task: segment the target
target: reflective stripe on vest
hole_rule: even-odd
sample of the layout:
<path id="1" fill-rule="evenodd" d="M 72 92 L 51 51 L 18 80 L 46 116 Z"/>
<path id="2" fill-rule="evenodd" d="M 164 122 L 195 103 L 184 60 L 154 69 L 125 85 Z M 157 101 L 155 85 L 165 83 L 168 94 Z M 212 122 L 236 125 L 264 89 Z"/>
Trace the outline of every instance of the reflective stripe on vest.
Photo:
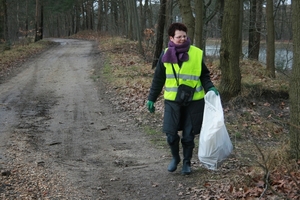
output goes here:
<path id="1" fill-rule="evenodd" d="M 189 86 L 195 88 L 195 92 L 193 98 L 193 100 L 198 100 L 204 98 L 205 92 L 204 94 L 204 90 L 200 81 L 200 76 L 202 68 L 202 61 L 203 51 L 200 49 L 196 47 L 191 45 L 189 50 L 188 52 L 189 56 L 189 60 L 182 63 L 181 69 L 177 63 L 174 64 L 170 63 L 164 63 L 164 65 L 166 69 L 166 78 L 164 94 L 164 98 L 168 100 L 175 100 L 177 93 L 178 87 L 178 83 L 179 85 L 184 84 Z M 172 66 L 173 65 L 176 75 L 176 77 L 175 77 Z"/>

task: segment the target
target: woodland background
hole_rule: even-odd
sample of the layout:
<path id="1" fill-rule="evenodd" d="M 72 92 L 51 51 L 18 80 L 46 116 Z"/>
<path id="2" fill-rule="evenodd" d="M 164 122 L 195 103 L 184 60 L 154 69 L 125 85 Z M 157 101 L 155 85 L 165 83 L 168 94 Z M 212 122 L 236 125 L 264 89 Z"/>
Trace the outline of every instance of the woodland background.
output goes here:
<path id="1" fill-rule="evenodd" d="M 155 67 L 158 56 L 167 45 L 168 39 L 166 32 L 169 24 L 173 22 L 184 22 L 188 27 L 188 34 L 194 44 L 206 51 L 206 47 L 213 44 L 219 47 L 217 56 L 207 55 L 206 62 L 212 73 L 212 79 L 221 93 L 224 104 L 224 111 L 229 122 L 228 127 L 234 134 L 235 139 L 252 136 L 257 136 L 263 140 L 269 138 L 274 139 L 274 135 L 284 135 L 284 142 L 276 137 L 276 141 L 289 147 L 282 148 L 285 159 L 279 165 L 284 168 L 275 173 L 288 173 L 290 186 L 296 186 L 296 196 L 299 195 L 299 180 L 295 179 L 299 170 L 300 140 L 300 49 L 300 2 L 296 0 L 289 1 L 285 0 L 237 0 L 233 1 L 217 0 L 137 0 L 63 0 L 59 1 L 51 0 L 1 0 L 0 11 L 1 18 L 0 29 L 1 50 L 3 54 L 14 49 L 18 46 L 26 46 L 49 37 L 75 37 L 89 39 L 96 39 L 104 43 L 107 37 L 122 38 L 126 43 L 121 42 L 106 50 L 113 53 L 125 54 L 129 52 L 137 53 L 147 65 L 150 70 Z M 270 156 L 265 157 L 261 148 L 257 147 L 258 153 L 262 158 L 259 166 L 264 170 L 263 187 L 271 183 L 268 176 L 274 166 L 274 160 L 279 158 Z M 293 55 L 291 59 L 287 57 L 285 62 L 292 63 L 290 68 L 285 64 L 275 65 L 275 51 L 279 48 L 292 51 Z M 110 65 L 115 73 L 119 67 L 137 65 L 136 61 L 124 62 L 119 61 Z M 266 63 L 258 62 L 262 47 L 265 47 Z M 145 93 L 145 88 L 138 84 L 126 87 Z M 257 114 L 256 106 L 260 108 L 270 108 L 263 114 Z M 254 98 L 265 101 L 260 107 Z M 4 70 L 8 64 L 2 62 L 0 70 Z M 280 178 L 272 182 L 278 184 L 284 180 Z M 146 72 L 141 68 L 136 68 L 142 75 Z M 234 114 L 230 113 L 235 109 L 240 112 Z M 128 74 L 128 78 L 133 78 L 133 74 Z M 126 96 L 131 92 L 125 90 Z M 293 164 L 286 168 L 287 163 Z"/>

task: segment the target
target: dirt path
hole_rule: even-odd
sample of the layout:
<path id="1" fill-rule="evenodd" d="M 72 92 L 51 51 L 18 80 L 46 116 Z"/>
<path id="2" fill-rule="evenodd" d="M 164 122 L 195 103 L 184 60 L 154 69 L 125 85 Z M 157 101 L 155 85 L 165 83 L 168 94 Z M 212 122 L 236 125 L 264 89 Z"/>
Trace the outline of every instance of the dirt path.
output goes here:
<path id="1" fill-rule="evenodd" d="M 173 199 L 185 198 L 178 196 L 179 192 L 186 189 L 182 185 L 188 184 L 190 178 L 180 175 L 180 170 L 172 174 L 167 173 L 166 167 L 170 158 L 166 157 L 167 151 L 154 148 L 147 139 L 147 135 L 137 128 L 134 122 L 128 117 L 126 112 L 116 111 L 110 103 L 104 86 L 101 82 L 95 82 L 91 77 L 94 70 L 101 69 L 103 61 L 95 43 L 89 41 L 56 39 L 60 44 L 43 53 L 33 60 L 26 62 L 23 66 L 24 70 L 8 81 L 0 85 L 0 168 L 2 172 L 6 170 L 11 173 L 11 177 L 16 177 L 16 173 L 21 173 L 20 167 L 28 166 L 39 178 L 42 173 L 44 178 L 42 183 L 47 189 L 41 187 L 41 180 L 33 187 L 32 191 L 22 192 L 11 184 L 9 177 L 2 176 L 0 187 L 0 195 L 5 199 L 22 199 L 21 195 L 27 195 L 33 197 L 43 197 L 47 199 Z M 20 176 L 28 174 L 24 172 L 17 176 L 24 181 Z M 36 191 L 45 191 L 38 195 Z"/>

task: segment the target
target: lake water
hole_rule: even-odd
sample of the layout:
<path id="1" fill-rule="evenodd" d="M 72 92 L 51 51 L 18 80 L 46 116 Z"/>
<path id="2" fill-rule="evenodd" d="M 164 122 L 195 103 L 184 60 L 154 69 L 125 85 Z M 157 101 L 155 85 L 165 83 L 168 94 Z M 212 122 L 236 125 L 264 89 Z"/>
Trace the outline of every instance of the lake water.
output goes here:
<path id="1" fill-rule="evenodd" d="M 291 69 L 292 67 L 293 56 L 293 52 L 289 50 L 285 49 L 276 49 L 275 52 L 275 64 L 276 68 L 283 69 Z M 219 56 L 219 46 L 212 45 L 208 45 L 207 47 L 206 45 L 206 55 L 209 56 Z M 260 50 L 259 57 L 259 61 L 265 64 L 266 64 L 266 48 L 261 48 Z M 246 58 L 248 57 L 247 54 L 248 48 L 243 48 L 243 52 Z"/>

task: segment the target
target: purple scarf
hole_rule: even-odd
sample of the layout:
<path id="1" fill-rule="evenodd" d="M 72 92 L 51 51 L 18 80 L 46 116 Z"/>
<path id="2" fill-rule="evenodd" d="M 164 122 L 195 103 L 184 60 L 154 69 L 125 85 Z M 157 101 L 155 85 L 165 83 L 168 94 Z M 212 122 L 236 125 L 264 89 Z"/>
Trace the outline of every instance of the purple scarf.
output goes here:
<path id="1" fill-rule="evenodd" d="M 183 44 L 179 45 L 174 44 L 172 41 L 169 41 L 168 46 L 168 48 L 164 55 L 163 54 L 162 61 L 163 63 L 167 62 L 168 63 L 178 63 L 178 59 L 180 61 L 187 61 L 189 58 L 188 51 L 190 47 L 190 40 L 188 37 L 187 39 Z M 178 54 L 178 58 L 177 56 Z"/>

